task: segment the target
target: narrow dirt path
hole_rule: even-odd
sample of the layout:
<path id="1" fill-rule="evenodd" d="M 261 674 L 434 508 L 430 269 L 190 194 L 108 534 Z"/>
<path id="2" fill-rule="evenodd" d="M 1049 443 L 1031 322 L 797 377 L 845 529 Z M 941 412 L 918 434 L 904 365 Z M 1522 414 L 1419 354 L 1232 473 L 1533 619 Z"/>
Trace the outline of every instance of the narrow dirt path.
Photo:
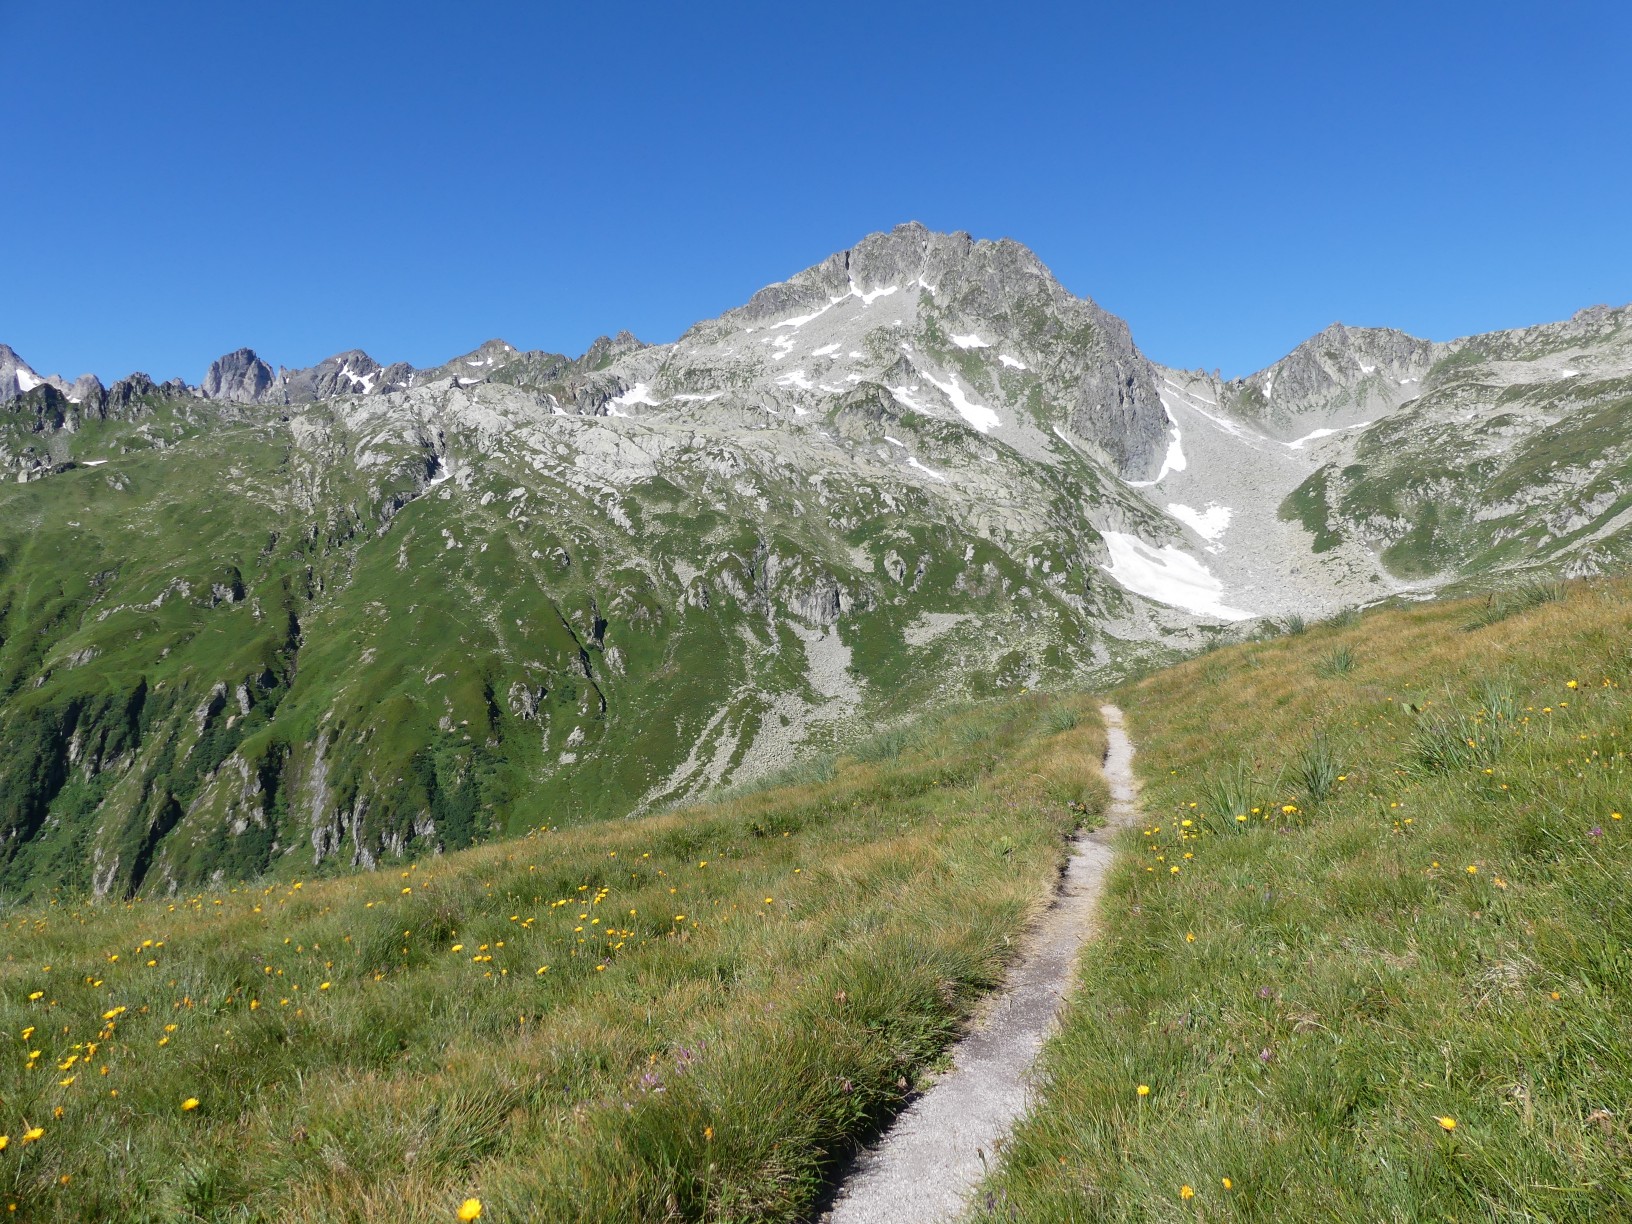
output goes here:
<path id="1" fill-rule="evenodd" d="M 1131 770 L 1133 751 L 1118 707 L 1101 706 L 1108 742 L 1104 771 L 1113 798 L 1104 829 L 1078 835 L 1056 899 L 1027 937 L 1028 944 L 981 1024 L 953 1047 L 952 1068 L 901 1114 L 876 1145 L 857 1158 L 822 1220 L 823 1224 L 940 1224 L 960 1216 L 995 1147 L 1029 1103 L 1026 1076 L 1070 987 L 1078 950 L 1092 931 L 1094 911 L 1112 855 L 1109 842 L 1116 828 L 1135 819 L 1136 790 Z"/>

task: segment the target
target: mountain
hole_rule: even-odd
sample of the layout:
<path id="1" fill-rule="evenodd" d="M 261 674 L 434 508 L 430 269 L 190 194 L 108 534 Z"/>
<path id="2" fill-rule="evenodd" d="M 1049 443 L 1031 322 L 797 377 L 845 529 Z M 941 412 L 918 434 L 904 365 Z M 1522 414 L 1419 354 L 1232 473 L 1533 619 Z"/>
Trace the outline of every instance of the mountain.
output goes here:
<path id="1" fill-rule="evenodd" d="M 0 343 L 0 402 L 14 399 L 41 386 L 49 386 L 66 395 L 72 391 L 70 385 L 56 375 L 40 376 L 7 345 Z"/>
<path id="2" fill-rule="evenodd" d="M 1020 687 L 1078 683 L 1256 630 L 1266 617 L 1325 615 L 1346 606 L 1496 578 L 1544 561 L 1574 573 L 1620 564 L 1626 549 L 1632 312 L 1592 309 L 1563 324 L 1436 344 L 1381 329 L 1330 328 L 1263 372 L 1233 383 L 1149 362 L 1119 319 L 1065 290 L 1026 247 L 906 226 L 868 238 L 660 346 L 621 333 L 572 358 L 491 341 L 428 371 L 344 351 L 306 370 L 274 369 L 248 348 L 219 358 L 197 388 L 132 375 L 104 391 L 31 384 L 0 412 L 0 546 L 0 887 L 128 894 L 277 869 L 363 867 L 496 834 L 623 815 L 773 772 L 800 754 L 941 704 Z M 21 388 L 24 363 L 2 348 L 0 368 Z"/>

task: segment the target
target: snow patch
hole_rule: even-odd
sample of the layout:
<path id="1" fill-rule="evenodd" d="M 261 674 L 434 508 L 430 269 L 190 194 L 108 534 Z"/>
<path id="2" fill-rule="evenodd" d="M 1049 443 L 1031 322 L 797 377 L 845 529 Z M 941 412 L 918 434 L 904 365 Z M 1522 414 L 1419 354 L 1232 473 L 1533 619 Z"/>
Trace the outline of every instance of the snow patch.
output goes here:
<path id="1" fill-rule="evenodd" d="M 790 318 L 772 325 L 772 330 L 779 328 L 786 328 L 797 329 L 826 313 L 831 307 L 832 303 L 806 315 Z"/>
<path id="2" fill-rule="evenodd" d="M 1199 405 L 1205 403 L 1217 408 L 1216 402 L 1179 387 L 1169 380 L 1163 379 L 1170 390 L 1159 390 L 1159 394 L 1171 420 L 1172 406 L 1167 397 L 1170 393 L 1182 397 L 1180 401 L 1181 406 L 1199 414 L 1205 419 L 1233 436 L 1251 440 L 1262 439 L 1261 435 L 1226 417 L 1208 411 Z"/>
<path id="3" fill-rule="evenodd" d="M 20 367 L 14 372 L 20 392 L 25 393 L 43 384 L 44 380 L 40 378 L 27 369 Z"/>
<path id="4" fill-rule="evenodd" d="M 109 461 L 105 459 L 99 459 L 97 460 L 85 460 L 81 461 L 81 466 L 88 467 L 94 467 L 101 466 Z"/>
<path id="5" fill-rule="evenodd" d="M 675 401 L 686 402 L 711 402 L 722 397 L 723 393 L 716 392 L 707 394 L 685 393 L 678 393 L 672 397 Z"/>
<path id="6" fill-rule="evenodd" d="M 905 387 L 888 387 L 887 389 L 895 399 L 905 407 L 911 410 L 928 415 L 933 415 L 929 408 L 912 398 L 912 389 Z"/>
<path id="7" fill-rule="evenodd" d="M 964 335 L 952 335 L 950 339 L 954 345 L 961 349 L 978 349 L 992 347 L 989 343 L 983 340 L 975 332 Z"/>
<path id="8" fill-rule="evenodd" d="M 893 436 L 885 435 L 884 441 L 897 447 L 905 449 L 906 448 L 906 444 L 895 438 Z"/>
<path id="9" fill-rule="evenodd" d="M 1228 528 L 1233 516 L 1233 509 L 1211 502 L 1203 512 L 1179 503 L 1169 503 L 1167 508 L 1170 514 L 1189 526 L 1205 539 L 1212 541 L 1219 539 Z"/>
<path id="10" fill-rule="evenodd" d="M 852 279 L 850 283 L 850 295 L 859 298 L 865 306 L 870 306 L 872 302 L 882 297 L 892 295 L 899 290 L 899 286 L 890 286 L 863 292 Z"/>
<path id="11" fill-rule="evenodd" d="M 942 474 L 935 471 L 927 467 L 914 457 L 909 457 L 907 461 L 909 466 L 923 472 L 935 480 L 942 482 L 946 482 L 947 478 Z"/>
<path id="12" fill-rule="evenodd" d="M 355 374 L 347 364 L 340 372 L 340 376 L 360 386 L 362 395 L 368 393 L 381 371 L 377 369 L 365 376 Z"/>
<path id="13" fill-rule="evenodd" d="M 1154 547 L 1134 535 L 1106 530 L 1103 534 L 1112 562 L 1102 568 L 1126 589 L 1156 601 L 1200 615 L 1231 621 L 1248 619 L 1254 614 L 1222 604 L 1223 584 L 1196 558 L 1173 546 Z"/>
<path id="14" fill-rule="evenodd" d="M 999 359 L 1001 364 L 1007 367 L 1023 371 L 1029 369 L 1026 365 L 1017 359 L 1007 354 L 1000 354 Z"/>
<path id="15" fill-rule="evenodd" d="M 1187 470 L 1187 461 L 1183 452 L 1181 432 L 1164 402 L 1164 411 L 1172 427 L 1169 447 L 1156 477 L 1150 481 L 1126 482 L 1132 487 L 1149 487 L 1159 483 L 1171 472 Z"/>
<path id="16" fill-rule="evenodd" d="M 944 383 L 925 373 L 925 379 L 946 395 L 958 413 L 979 432 L 985 433 L 1001 425 L 1001 419 L 995 411 L 971 400 L 957 383 L 954 376 L 952 381 Z"/>
<path id="17" fill-rule="evenodd" d="M 813 384 L 803 369 L 796 369 L 775 379 L 776 385 L 783 387 L 793 386 L 805 390 L 813 390 Z"/>
<path id="18" fill-rule="evenodd" d="M 813 350 L 811 355 L 814 357 L 820 357 L 829 356 L 837 352 L 841 346 L 835 342 Z"/>
<path id="19" fill-rule="evenodd" d="M 1283 444 L 1289 449 L 1298 450 L 1303 448 L 1307 444 L 1338 433 L 1367 427 L 1373 422 L 1369 420 L 1352 425 L 1336 428 L 1321 428 L 1292 441 Z"/>
<path id="20" fill-rule="evenodd" d="M 662 402 L 653 396 L 647 384 L 643 383 L 636 383 L 633 387 L 608 401 L 620 407 L 625 407 L 639 405 L 660 406 Z"/>

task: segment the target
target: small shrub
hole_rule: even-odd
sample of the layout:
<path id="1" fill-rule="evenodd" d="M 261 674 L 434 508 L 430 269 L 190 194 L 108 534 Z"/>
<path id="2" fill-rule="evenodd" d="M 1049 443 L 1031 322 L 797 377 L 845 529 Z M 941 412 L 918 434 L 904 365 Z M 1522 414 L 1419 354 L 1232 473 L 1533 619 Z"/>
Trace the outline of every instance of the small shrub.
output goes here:
<path id="1" fill-rule="evenodd" d="M 868 762 L 893 761 L 914 741 L 915 734 L 912 729 L 901 727 L 881 732 L 862 740 L 849 751 L 857 761 Z"/>
<path id="2" fill-rule="evenodd" d="M 1447 710 L 1421 712 L 1409 742 L 1410 764 L 1417 772 L 1440 773 L 1481 769 L 1493 763 L 1500 754 L 1506 735 L 1506 723 L 1483 712 L 1476 714 Z"/>

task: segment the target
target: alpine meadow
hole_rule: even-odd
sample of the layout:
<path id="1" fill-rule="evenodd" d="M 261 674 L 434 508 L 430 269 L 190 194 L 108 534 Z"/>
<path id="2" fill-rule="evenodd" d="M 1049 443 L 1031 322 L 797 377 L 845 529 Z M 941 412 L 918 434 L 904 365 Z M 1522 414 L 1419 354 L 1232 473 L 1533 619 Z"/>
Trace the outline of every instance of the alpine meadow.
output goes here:
<path id="1" fill-rule="evenodd" d="M 1334 323 L 1263 370 L 1237 379 L 1150 361 L 1123 320 L 1067 290 L 1025 245 L 906 224 L 869 236 L 659 345 L 620 332 L 571 357 L 492 341 L 428 369 L 347 349 L 309 368 L 274 366 L 248 347 L 220 356 L 197 382 L 46 375 L 0 344 L 0 1041 L 0 1201 L 21 1220 L 809 1222 L 954 1219 L 923 1204 L 943 1190 L 975 1221 L 1632 1221 L 1632 454 L 1632 306 L 1447 341 Z M 980 1073 L 1041 997 L 1051 1029 L 990 1137 L 934 1120 L 933 1102 Z M 1062 944 L 1043 933 L 1074 896 L 1092 912 Z"/>

